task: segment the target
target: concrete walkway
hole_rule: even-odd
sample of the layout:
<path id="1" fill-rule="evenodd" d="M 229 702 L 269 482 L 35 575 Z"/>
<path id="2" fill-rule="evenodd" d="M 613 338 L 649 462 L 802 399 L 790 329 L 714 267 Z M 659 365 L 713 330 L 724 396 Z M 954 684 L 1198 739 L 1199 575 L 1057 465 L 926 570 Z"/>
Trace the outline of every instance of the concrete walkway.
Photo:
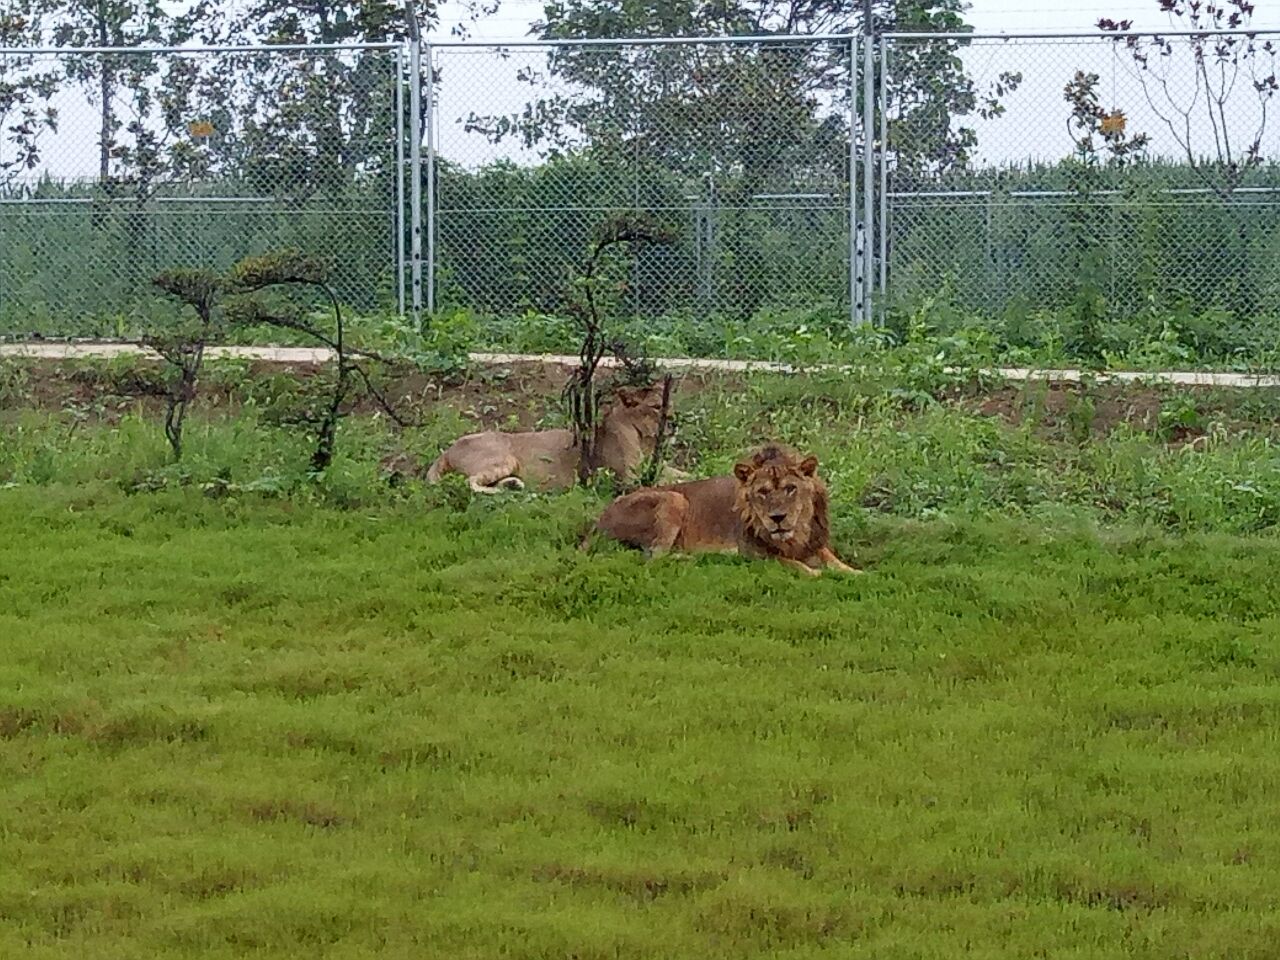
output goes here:
<path id="1" fill-rule="evenodd" d="M 35 342 L 0 344 L 0 357 L 63 360 L 155 355 L 137 344 L 91 342 Z M 1280 375 L 1201 372 L 1197 371 L 1166 371 L 1157 373 L 1111 372 L 1098 376 L 1100 381 L 1158 383 L 1211 387 L 1252 388 L 1280 387 Z M 800 367 L 774 362 L 679 358 L 655 358 L 653 362 L 669 370 L 788 373 L 802 370 L 819 371 L 851 370 L 855 368 L 830 365 Z M 208 358 L 235 358 L 261 360 L 286 364 L 312 364 L 326 362 L 332 353 L 323 348 L 253 346 L 222 346 L 208 348 Z M 577 356 L 539 354 L 481 353 L 470 353 L 471 361 L 479 365 L 496 366 L 518 363 L 541 363 L 572 366 L 578 362 Z M 1011 381 L 1079 382 L 1082 371 L 1066 369 L 995 368 L 987 373 Z M 601 362 L 606 368 L 617 364 L 611 357 Z"/>

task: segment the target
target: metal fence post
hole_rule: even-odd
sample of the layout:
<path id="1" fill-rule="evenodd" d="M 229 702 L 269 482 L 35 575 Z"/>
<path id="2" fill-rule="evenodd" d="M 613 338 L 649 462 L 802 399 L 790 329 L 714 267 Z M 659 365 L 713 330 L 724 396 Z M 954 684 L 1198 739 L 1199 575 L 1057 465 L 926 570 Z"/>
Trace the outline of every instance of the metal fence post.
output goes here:
<path id="1" fill-rule="evenodd" d="M 875 117 L 874 56 L 874 25 L 870 17 L 870 4 L 868 3 L 868 16 L 864 23 L 863 124 L 864 155 L 863 162 L 863 213 L 866 235 L 864 246 L 864 270 L 866 294 L 864 298 L 864 323 L 873 324 L 875 226 L 874 221 L 874 139 Z"/>
<path id="2" fill-rule="evenodd" d="M 434 315 L 436 303 L 435 269 L 436 265 L 436 238 L 437 222 L 435 205 L 436 201 L 436 186 L 435 182 L 436 164 L 434 93 L 434 58 L 431 44 L 427 42 L 424 46 L 427 74 L 426 78 L 427 90 L 425 109 L 427 147 L 426 190 L 427 217 L 426 228 L 426 304 L 428 315 Z"/>
<path id="3" fill-rule="evenodd" d="M 406 305 L 405 294 L 405 179 L 406 173 L 404 143 L 404 88 L 407 81 L 405 66 L 404 47 L 396 48 L 395 126 L 396 148 L 396 208 L 394 220 L 396 235 L 395 248 L 396 262 L 397 310 L 399 317 L 404 318 Z"/>
<path id="4" fill-rule="evenodd" d="M 862 257 L 858 211 L 857 167 L 857 135 L 859 127 L 857 116 L 858 37 L 854 35 L 849 38 L 849 114 L 848 118 L 849 138 L 848 168 L 849 172 L 849 203 L 848 220 L 849 242 L 849 272 L 850 320 L 853 326 L 859 325 L 863 316 Z"/>
<path id="5" fill-rule="evenodd" d="M 412 316 L 415 325 L 420 325 L 422 318 L 422 238 L 421 205 L 422 198 L 421 165 L 421 85 L 421 44 L 415 30 L 410 42 L 410 208 L 411 223 L 410 238 Z"/>
<path id="6" fill-rule="evenodd" d="M 883 326 L 887 318 L 888 244 L 888 178 L 887 123 L 889 67 L 889 51 L 887 39 L 882 35 L 880 39 L 879 104 L 880 113 L 879 134 L 880 162 L 879 191 L 879 214 L 878 231 L 880 263 L 879 267 L 880 321 Z"/>

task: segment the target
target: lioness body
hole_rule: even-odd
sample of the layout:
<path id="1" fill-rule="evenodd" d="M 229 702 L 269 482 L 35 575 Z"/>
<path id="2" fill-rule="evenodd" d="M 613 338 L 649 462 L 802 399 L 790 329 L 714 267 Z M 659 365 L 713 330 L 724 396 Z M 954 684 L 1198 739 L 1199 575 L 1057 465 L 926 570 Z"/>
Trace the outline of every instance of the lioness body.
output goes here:
<path id="1" fill-rule="evenodd" d="M 568 489 L 576 480 L 577 459 L 573 433 L 565 428 L 544 431 L 515 433 L 490 431 L 463 436 L 444 451 L 428 469 L 427 480 L 435 484 L 447 473 L 456 472 L 465 475 L 471 488 L 478 492 L 496 492 L 502 489 L 519 489 L 528 485 L 541 490 Z"/>
<path id="2" fill-rule="evenodd" d="M 516 433 L 490 431 L 463 436 L 446 449 L 428 468 L 427 481 L 434 483 L 451 471 L 465 475 L 472 490 L 492 494 L 503 489 L 520 489 L 528 485 L 544 491 L 564 490 L 573 486 L 578 476 L 579 454 L 572 431 L 564 429 Z M 596 466 L 610 470 L 625 480 L 631 480 L 653 447 L 661 415 L 662 389 L 649 387 L 634 389 L 622 388 L 617 392 L 617 401 L 605 411 L 595 440 Z"/>
<path id="3" fill-rule="evenodd" d="M 596 531 L 654 554 L 673 549 L 683 551 L 736 551 L 747 557 L 773 558 L 813 576 L 823 567 L 858 573 L 837 557 L 830 545 L 827 490 L 816 474 L 817 461 L 812 456 L 801 461 L 787 449 L 772 444 L 736 466 L 734 475 L 640 490 L 617 499 L 604 510 L 595 527 Z"/>

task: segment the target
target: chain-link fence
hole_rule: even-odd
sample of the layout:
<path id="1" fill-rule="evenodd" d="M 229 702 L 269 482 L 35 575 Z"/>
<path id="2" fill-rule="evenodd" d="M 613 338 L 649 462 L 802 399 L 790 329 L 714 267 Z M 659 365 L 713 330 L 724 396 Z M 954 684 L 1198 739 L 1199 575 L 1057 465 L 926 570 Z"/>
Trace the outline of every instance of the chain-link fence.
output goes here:
<path id="1" fill-rule="evenodd" d="M 644 215 L 673 233 L 670 243 L 645 248 L 616 285 L 622 307 L 635 315 L 742 316 L 767 307 L 848 301 L 850 218 L 850 98 L 853 64 L 851 39 L 774 38 L 770 40 L 528 44 L 512 46 L 436 45 L 429 50 L 435 86 L 428 151 L 435 162 L 435 203 L 432 211 L 435 303 L 502 313 L 525 310 L 562 312 L 596 230 L 609 217 L 622 213 Z"/>
<path id="2" fill-rule="evenodd" d="M 879 238 L 887 248 L 887 304 L 911 310 L 929 297 L 960 314 L 1034 325 L 1057 311 L 1092 309 L 1118 324 L 1147 313 L 1245 319 L 1280 313 L 1280 178 L 1277 174 L 1276 48 L 1261 32 L 1051 37 L 890 36 L 882 46 L 888 66 L 881 75 L 888 139 L 880 207 L 887 220 Z"/>
<path id="3" fill-rule="evenodd" d="M 1114 323 L 1159 313 L 1253 321 L 1280 313 L 1280 175 L 1277 170 L 1275 46 L 1265 32 L 1031 37 L 887 34 L 868 43 L 853 37 L 789 37 L 642 41 L 85 51 L 0 50 L 0 334 L 114 334 L 166 310 L 149 286 L 156 271 L 181 264 L 223 268 L 244 255 L 289 245 L 336 259 L 340 297 L 362 313 L 460 306 L 490 315 L 565 311 L 595 231 L 616 214 L 645 215 L 671 234 L 611 277 L 617 312 L 639 317 L 694 317 L 707 323 L 815 306 L 858 320 L 869 297 L 897 317 L 931 304 L 954 318 L 1032 326 L 1059 313 L 1106 315 Z"/>
<path id="4" fill-rule="evenodd" d="M 397 45 L 376 47 L 102 51 L 0 51 L 0 334 L 96 335 L 125 333 L 174 308 L 158 299 L 150 281 L 160 271 L 177 265 L 224 269 L 246 255 L 289 246 L 334 259 L 336 291 L 351 305 L 367 311 L 400 307 L 403 263 L 404 52 Z"/>

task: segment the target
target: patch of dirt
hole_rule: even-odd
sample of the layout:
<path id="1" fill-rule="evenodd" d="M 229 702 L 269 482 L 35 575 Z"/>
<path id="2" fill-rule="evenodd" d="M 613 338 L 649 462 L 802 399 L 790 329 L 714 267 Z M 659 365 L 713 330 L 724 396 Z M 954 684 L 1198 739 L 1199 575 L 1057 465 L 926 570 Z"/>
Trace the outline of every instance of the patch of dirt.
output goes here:
<path id="1" fill-rule="evenodd" d="M 1069 429 L 1073 423 L 1087 425 L 1092 433 L 1109 434 L 1121 423 L 1153 432 L 1159 425 L 1161 398 L 1159 390 L 1129 386 L 1099 386 L 1087 391 L 1078 384 L 1069 383 L 1033 384 L 1003 386 L 977 399 L 977 411 L 987 416 L 997 416 L 1013 425 L 1021 425 L 1029 419 L 1047 430 Z"/>
<path id="2" fill-rule="evenodd" d="M 475 423 L 476 429 L 534 430 L 559 413 L 558 401 L 573 369 L 569 365 L 520 362 L 476 369 L 463 379 L 431 375 L 410 367 L 373 371 L 376 385 L 396 411 L 411 421 L 445 406 Z M 162 364 L 136 360 L 126 364 L 78 361 L 34 360 L 19 362 L 23 373 L 21 389 L 0 394 L 0 410 L 17 408 L 73 412 L 84 418 L 115 422 L 128 413 L 162 414 L 165 404 Z M 204 368 L 194 409 L 234 414 L 250 399 L 260 408 L 276 403 L 287 406 L 322 391 L 330 370 L 327 364 L 290 364 L 268 361 L 252 361 L 241 364 L 214 361 Z M 677 391 L 686 396 L 703 390 L 711 381 L 724 384 L 724 376 L 692 372 L 676 377 Z M 377 400 L 362 390 L 352 412 L 373 415 L 385 412 Z"/>
<path id="3" fill-rule="evenodd" d="M 415 370 L 401 371 L 387 379 L 386 395 L 394 408 L 409 410 L 423 410 L 437 404 L 446 405 L 477 424 L 477 429 L 534 429 L 546 415 L 551 403 L 560 396 L 569 377 L 569 368 L 556 365 L 522 363 L 478 370 L 462 382 L 450 382 L 442 378 L 434 378 Z M 371 398 L 365 397 L 356 408 L 358 412 L 374 413 L 381 409 Z"/>
<path id="4" fill-rule="evenodd" d="M 1017 427 L 1029 422 L 1038 434 L 1054 439 L 1081 439 L 1106 436 L 1122 425 L 1162 437 L 1171 446 L 1193 445 L 1203 437 L 1211 423 L 1221 423 L 1232 429 L 1270 432 L 1280 412 L 1280 391 L 1257 389 L 1242 391 L 1217 388 L 1157 386 L 1116 383 L 1085 387 L 1077 383 L 1032 382 L 1001 387 L 960 403 L 977 413 L 998 418 Z"/>
<path id="5" fill-rule="evenodd" d="M 1280 389 L 1228 390 L 1115 383 L 1094 385 L 1035 382 L 1007 385 L 981 394 L 955 393 L 940 398 L 946 403 L 1017 426 L 1029 423 L 1038 435 L 1055 440 L 1079 441 L 1108 434 L 1123 425 L 1159 436 L 1174 447 L 1198 442 L 1212 423 L 1255 432 L 1280 433 Z M 409 422 L 423 420 L 447 407 L 478 429 L 528 430 L 563 422 L 559 399 L 571 373 L 571 364 L 518 362 L 474 369 L 465 379 L 431 374 L 410 367 L 376 370 L 376 382 L 393 408 Z M 16 362 L 17 376 L 0 385 L 0 410 L 24 408 L 68 412 L 81 419 L 115 422 L 129 413 L 160 414 L 164 408 L 162 364 L 147 361 L 103 362 L 37 360 Z M 289 364 L 267 361 L 213 361 L 203 374 L 195 409 L 233 414 L 250 401 L 259 409 L 283 412 L 306 405 L 324 392 L 329 364 Z M 711 387 L 728 392 L 747 388 L 748 378 L 738 374 L 703 371 L 677 371 L 677 395 L 685 399 Z M 376 399 L 364 392 L 355 402 L 354 413 L 376 415 L 384 412 Z M 805 395 L 802 400 L 821 410 L 824 397 Z M 682 457 L 678 443 L 671 453 L 678 462 Z"/>
<path id="6" fill-rule="evenodd" d="M 568 378 L 567 367 L 524 363 L 480 370 L 463 380 L 429 376 L 412 368 L 379 373 L 375 382 L 395 410 L 412 419 L 437 406 L 446 406 L 477 423 L 477 428 L 533 429 L 546 414 L 550 402 L 559 396 Z M 113 422 L 130 412 L 161 413 L 165 406 L 163 368 L 159 363 L 136 362 L 126 366 L 29 360 L 21 365 L 25 374 L 21 388 L 0 400 L 0 408 L 72 411 L 89 418 Z M 322 389 L 329 370 L 325 364 L 287 364 L 255 360 L 240 367 L 213 363 L 203 372 L 195 409 L 236 412 L 251 398 L 258 404 L 301 400 Z M 384 411 L 376 399 L 362 391 L 354 406 L 354 413 L 373 414 Z"/>

